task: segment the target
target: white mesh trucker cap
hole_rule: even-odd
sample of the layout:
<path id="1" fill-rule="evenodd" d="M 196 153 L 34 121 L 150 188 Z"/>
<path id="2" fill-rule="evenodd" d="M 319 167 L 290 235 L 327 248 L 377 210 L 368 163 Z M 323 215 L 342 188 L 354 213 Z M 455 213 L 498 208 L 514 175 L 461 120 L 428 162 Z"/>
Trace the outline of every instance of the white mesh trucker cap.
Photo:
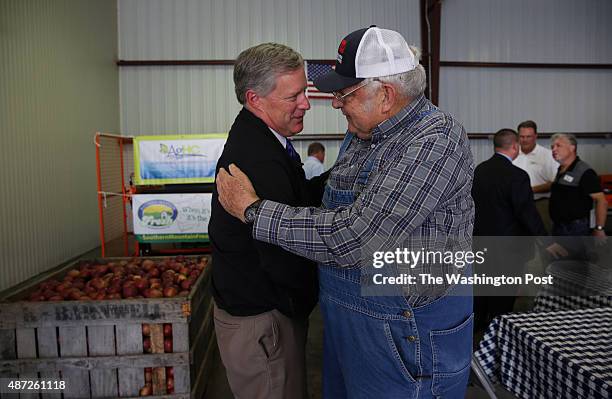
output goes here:
<path id="1" fill-rule="evenodd" d="M 416 68 L 418 62 L 404 39 L 398 32 L 373 26 L 352 32 L 343 39 L 339 46 L 334 70 L 314 80 L 314 84 L 321 92 L 334 92 L 356 84 L 367 78 L 382 77 L 409 71 Z"/>

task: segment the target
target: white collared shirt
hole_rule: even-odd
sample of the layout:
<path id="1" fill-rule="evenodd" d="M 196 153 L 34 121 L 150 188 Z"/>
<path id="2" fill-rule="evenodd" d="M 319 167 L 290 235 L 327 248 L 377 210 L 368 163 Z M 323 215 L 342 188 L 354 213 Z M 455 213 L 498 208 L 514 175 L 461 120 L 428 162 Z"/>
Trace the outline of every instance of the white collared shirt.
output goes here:
<path id="1" fill-rule="evenodd" d="M 514 165 L 522 169 L 528 173 L 532 187 L 554 181 L 559 165 L 552 156 L 552 151 L 536 143 L 536 147 L 530 153 L 526 154 L 520 151 L 518 157 L 513 161 Z M 534 193 L 534 199 L 546 198 L 550 198 L 550 193 Z"/>
<path id="2" fill-rule="evenodd" d="M 281 135 L 271 128 L 269 126 L 270 131 L 272 132 L 282 145 L 284 149 L 285 148 L 286 150 L 286 145 L 287 141 L 286 137 L 285 137 Z"/>
<path id="3" fill-rule="evenodd" d="M 322 162 L 317 158 L 313 156 L 309 156 L 306 160 L 303 165 L 304 170 L 306 179 L 310 179 L 317 176 L 321 175 L 324 171 L 324 166 Z"/>

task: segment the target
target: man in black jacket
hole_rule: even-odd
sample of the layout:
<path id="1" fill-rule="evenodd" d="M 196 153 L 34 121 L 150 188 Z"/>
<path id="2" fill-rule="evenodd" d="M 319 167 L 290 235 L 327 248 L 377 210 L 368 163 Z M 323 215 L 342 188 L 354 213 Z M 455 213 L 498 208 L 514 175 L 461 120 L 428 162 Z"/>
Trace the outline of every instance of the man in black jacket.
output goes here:
<path id="1" fill-rule="evenodd" d="M 518 135 L 513 129 L 501 129 L 494 135 L 494 146 L 495 154 L 489 159 L 478 165 L 475 170 L 472 194 L 476 207 L 474 230 L 474 235 L 483 236 L 523 236 L 546 235 L 541 219 L 533 203 L 533 195 L 528 174 L 512 164 L 512 160 L 516 158 L 519 152 Z"/>
<path id="2" fill-rule="evenodd" d="M 535 239 L 519 238 L 523 236 L 546 236 L 546 231 L 533 200 L 533 192 L 528 174 L 523 170 L 513 165 L 512 162 L 519 154 L 518 134 L 513 129 L 501 129 L 494 135 L 494 146 L 495 154 L 475 168 L 472 193 L 475 204 L 474 240 L 478 247 L 487 247 L 488 251 L 484 268 L 479 270 L 489 275 L 520 275 L 524 270 L 524 265 L 533 255 Z M 475 295 L 476 328 L 483 328 L 495 315 L 511 312 L 514 304 L 517 287 L 502 287 L 495 290 L 495 298 Z M 503 236 L 506 238 L 490 239 L 491 236 Z"/>
<path id="3" fill-rule="evenodd" d="M 287 252 L 276 246 L 253 240 L 251 232 L 252 225 L 243 223 L 226 212 L 219 204 L 216 188 L 212 200 L 212 212 L 209 229 L 213 251 L 212 288 L 215 301 L 214 316 L 218 345 L 232 391 L 237 398 L 306 398 L 305 347 L 309 315 L 317 301 L 318 292 L 317 269 L 313 262 Z M 235 91 L 239 102 L 244 106 L 232 125 L 226 145 L 217 165 L 217 171 L 233 162 L 250 175 L 255 188 L 260 196 L 296 206 L 318 206 L 321 200 L 324 176 L 310 181 L 306 181 L 299 157 L 288 138 L 302 131 L 304 116 L 310 105 L 305 93 L 307 85 L 302 56 L 282 44 L 266 43 L 245 50 L 238 56 L 234 69 Z"/>

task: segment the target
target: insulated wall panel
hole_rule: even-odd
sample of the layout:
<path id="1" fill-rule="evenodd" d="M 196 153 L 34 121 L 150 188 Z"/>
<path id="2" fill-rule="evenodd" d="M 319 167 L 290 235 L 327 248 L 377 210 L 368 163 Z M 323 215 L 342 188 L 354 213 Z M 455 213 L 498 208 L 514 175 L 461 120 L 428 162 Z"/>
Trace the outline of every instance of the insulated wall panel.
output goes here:
<path id="1" fill-rule="evenodd" d="M 607 0 L 462 0 L 442 2 L 441 49 L 441 60 L 448 61 L 500 62 L 553 63 L 612 63 L 612 2 Z"/>
<path id="2" fill-rule="evenodd" d="M 606 110 L 612 109 L 612 70 L 515 69 L 511 68 L 453 68 L 442 68 L 440 75 L 440 107 L 448 111 L 461 121 L 469 133 L 493 132 L 505 127 L 516 128 L 517 124 L 526 119 L 536 120 L 540 132 L 562 131 L 567 132 L 612 132 L 612 114 Z"/>
<path id="3" fill-rule="evenodd" d="M 441 47 L 441 61 L 571 64 L 612 64 L 612 2 L 605 0 L 512 0 L 465 0 L 442 2 Z M 609 111 L 612 105 L 612 69 L 568 69 L 552 67 L 546 68 L 441 67 L 439 105 L 461 120 L 469 133 L 492 133 L 503 127 L 515 128 L 522 120 L 533 119 L 538 123 L 539 130 L 545 132 L 612 132 L 612 117 Z M 582 147 L 586 152 L 592 147 Z M 594 152 L 598 145 L 592 145 Z M 598 158 L 597 152 L 592 156 Z"/>
<path id="4" fill-rule="evenodd" d="M 117 10 L 115 1 L 97 0 L 1 0 L 0 5 L 0 162 L 0 179 L 2 186 L 0 193 L 0 291 L 93 248 L 99 244 L 96 192 L 95 158 L 93 137 L 96 130 L 117 131 L 119 127 L 118 74 L 115 62 L 117 51 Z"/>
<path id="5" fill-rule="evenodd" d="M 119 0 L 119 36 L 120 60 L 160 60 L 235 59 L 242 50 L 259 43 L 271 41 L 287 44 L 301 53 L 305 59 L 334 59 L 340 39 L 353 30 L 373 24 L 399 31 L 413 44 L 420 45 L 419 0 L 389 0 L 382 2 L 374 0 L 310 0 L 306 1 L 290 0 L 180 0 L 172 1 L 150 0 Z M 231 66 L 166 66 L 162 67 L 120 67 L 121 95 L 121 132 L 127 135 L 224 132 L 229 129 L 240 107 L 234 96 Z M 329 100 L 311 100 L 312 109 L 307 113 L 304 133 L 336 133 L 344 131 L 347 123 L 340 112 L 332 109 Z"/>

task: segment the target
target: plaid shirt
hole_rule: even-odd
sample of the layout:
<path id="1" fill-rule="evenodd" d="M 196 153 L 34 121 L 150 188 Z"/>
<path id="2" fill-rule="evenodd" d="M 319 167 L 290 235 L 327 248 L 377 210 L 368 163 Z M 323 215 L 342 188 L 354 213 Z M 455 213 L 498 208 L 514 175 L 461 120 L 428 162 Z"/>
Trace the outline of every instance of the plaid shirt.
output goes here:
<path id="1" fill-rule="evenodd" d="M 260 205 L 253 228 L 254 239 L 281 246 L 286 250 L 327 265 L 342 267 L 372 265 L 372 250 L 393 251 L 397 248 L 422 248 L 442 250 L 470 250 L 474 216 L 474 207 L 471 194 L 473 159 L 465 130 L 453 117 L 439 110 L 422 95 L 395 115 L 374 128 L 371 140 L 362 140 L 354 136 L 349 146 L 333 167 L 328 184 L 337 189 L 354 191 L 358 195 L 352 206 L 332 209 L 293 207 L 267 200 Z M 423 263 L 409 273 L 431 273 L 437 276 L 452 270 L 452 265 L 436 265 Z M 360 170 L 366 162 L 374 162 L 366 184 L 360 184 L 358 177 Z M 440 296 L 447 286 L 435 287 L 421 287 L 420 295 Z"/>

